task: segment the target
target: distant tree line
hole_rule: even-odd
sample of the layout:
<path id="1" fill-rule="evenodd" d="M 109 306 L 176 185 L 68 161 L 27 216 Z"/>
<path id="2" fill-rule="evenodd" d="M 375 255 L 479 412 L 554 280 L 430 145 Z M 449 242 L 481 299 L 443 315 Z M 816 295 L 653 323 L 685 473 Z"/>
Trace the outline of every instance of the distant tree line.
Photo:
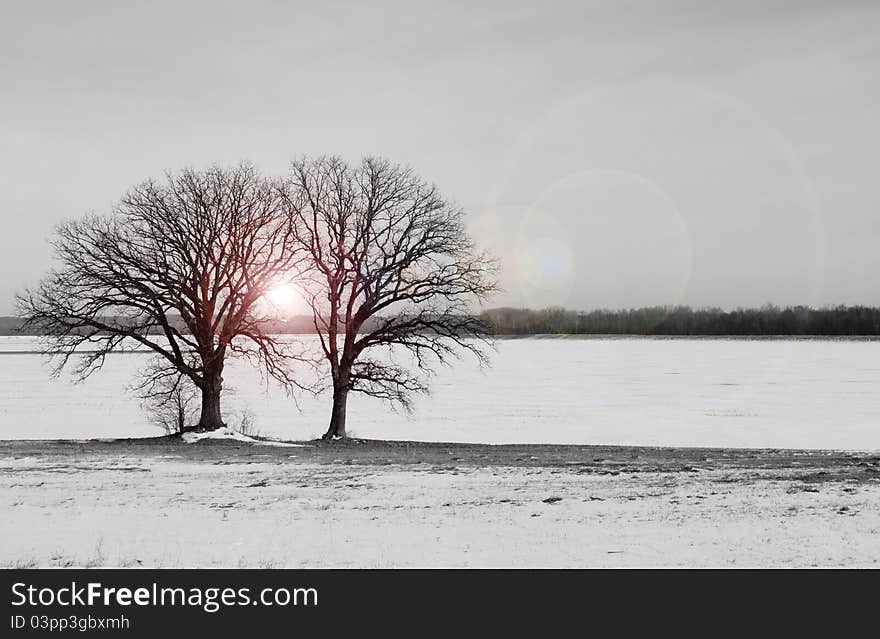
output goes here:
<path id="1" fill-rule="evenodd" d="M 767 305 L 760 308 L 725 311 L 717 308 L 655 307 L 621 310 L 575 311 L 557 307 L 541 309 L 496 308 L 484 311 L 478 317 L 497 335 L 575 334 L 642 335 L 798 335 L 832 336 L 841 335 L 880 335 L 880 308 L 861 306 L 840 306 L 815 309 L 806 306 L 784 307 Z M 298 315 L 285 319 L 267 320 L 263 326 L 264 332 L 274 334 L 315 334 L 314 318 L 310 315 Z M 15 317 L 0 317 L 0 335 L 40 334 L 40 330 L 22 330 L 22 319 Z M 381 317 L 366 322 L 362 330 L 370 330 L 379 325 Z M 170 323 L 186 332 L 180 318 L 170 318 Z"/>
<path id="2" fill-rule="evenodd" d="M 623 310 L 574 311 L 556 307 L 537 310 L 509 308 L 490 309 L 482 313 L 481 318 L 499 335 L 566 334 L 666 335 L 880 335 L 880 308 L 860 306 L 839 306 L 816 309 L 804 306 L 784 307 L 766 305 L 760 308 L 727 311 L 717 308 L 664 307 L 660 306 Z"/>

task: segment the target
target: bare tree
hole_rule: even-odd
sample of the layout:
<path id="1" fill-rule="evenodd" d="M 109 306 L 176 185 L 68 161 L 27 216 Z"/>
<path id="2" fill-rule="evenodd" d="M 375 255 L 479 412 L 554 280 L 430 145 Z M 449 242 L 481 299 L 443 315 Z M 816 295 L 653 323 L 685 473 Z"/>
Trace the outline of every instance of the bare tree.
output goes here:
<path id="1" fill-rule="evenodd" d="M 260 176 L 252 166 L 242 165 L 229 169 L 214 167 L 204 171 L 187 170 L 168 175 L 165 184 L 149 180 L 127 192 L 110 216 L 90 216 L 65 223 L 58 228 L 53 244 L 59 265 L 36 287 L 18 296 L 18 309 L 28 325 L 47 334 L 47 351 L 57 358 L 56 375 L 76 355 L 75 373 L 82 379 L 101 367 L 108 353 L 133 346 L 153 350 L 158 356 L 157 363 L 148 370 L 143 388 L 167 389 L 163 381 L 184 374 L 201 392 L 201 413 L 195 430 L 212 430 L 223 426 L 220 403 L 226 354 L 242 355 L 256 360 L 268 374 L 290 385 L 281 345 L 264 330 L 268 318 L 261 314 L 261 297 L 274 281 L 300 268 L 305 255 L 294 239 L 285 200 L 278 185 Z"/>
<path id="2" fill-rule="evenodd" d="M 348 394 L 353 390 L 409 408 L 413 393 L 427 392 L 427 377 L 436 363 L 443 363 L 462 352 L 469 352 L 485 362 L 484 346 L 488 343 L 488 327 L 475 316 L 471 304 L 482 301 L 496 290 L 493 260 L 476 250 L 465 229 L 462 210 L 444 199 L 435 186 L 425 182 L 408 169 L 377 158 L 367 158 L 356 168 L 335 157 L 295 160 L 285 190 L 293 217 L 292 226 L 300 244 L 311 256 L 310 270 L 299 286 L 306 290 L 323 355 L 329 363 L 333 389 L 333 408 L 325 439 L 346 437 L 346 409 Z M 404 349 L 415 358 L 415 369 L 395 363 L 393 349 Z M 376 349 L 391 351 L 391 357 L 375 357 Z"/>
<path id="3" fill-rule="evenodd" d="M 167 376 L 151 380 L 147 385 L 137 387 L 141 391 L 142 407 L 147 413 L 150 421 L 164 430 L 168 435 L 184 433 L 195 420 L 197 407 L 198 390 L 189 378 L 179 373 L 175 375 Z"/>

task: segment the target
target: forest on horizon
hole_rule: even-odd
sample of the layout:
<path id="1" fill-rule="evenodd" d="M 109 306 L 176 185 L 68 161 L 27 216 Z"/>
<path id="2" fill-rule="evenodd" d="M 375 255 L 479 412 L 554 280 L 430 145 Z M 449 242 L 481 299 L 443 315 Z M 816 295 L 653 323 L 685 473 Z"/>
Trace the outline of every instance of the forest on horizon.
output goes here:
<path id="1" fill-rule="evenodd" d="M 820 336 L 867 336 L 880 335 L 880 307 L 848 306 L 826 307 L 817 309 L 805 306 L 781 307 L 769 304 L 758 308 L 741 308 L 728 311 L 717 308 L 692 308 L 688 306 L 658 306 L 616 310 L 571 311 L 557 306 L 538 310 L 507 308 L 491 309 L 481 313 L 481 318 L 489 324 L 497 335 L 566 334 L 699 336 L 713 335 L 766 336 L 770 335 L 789 336 L 805 335 Z"/>
<path id="2" fill-rule="evenodd" d="M 758 308 L 741 308 L 727 311 L 717 308 L 694 308 L 687 306 L 657 306 L 632 309 L 579 311 L 556 307 L 532 309 L 502 307 L 485 310 L 478 315 L 498 335 L 583 334 L 609 335 L 724 336 L 776 335 L 785 336 L 880 336 L 880 308 L 864 306 L 843 306 L 816 308 L 801 306 L 781 307 L 769 304 Z M 274 321 L 268 330 L 278 334 L 313 334 L 315 330 L 311 316 L 299 315 Z M 0 335 L 37 335 L 38 331 L 20 331 L 22 320 L 15 316 L 0 317 Z"/>

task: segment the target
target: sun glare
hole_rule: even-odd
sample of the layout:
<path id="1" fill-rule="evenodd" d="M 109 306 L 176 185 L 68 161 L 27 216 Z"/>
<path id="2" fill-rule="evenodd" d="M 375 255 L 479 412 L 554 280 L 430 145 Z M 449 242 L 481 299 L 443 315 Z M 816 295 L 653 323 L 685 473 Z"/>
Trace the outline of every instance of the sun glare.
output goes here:
<path id="1" fill-rule="evenodd" d="M 294 285 L 289 283 L 280 283 L 273 286 L 265 292 L 264 298 L 271 306 L 274 311 L 280 314 L 288 315 L 301 310 L 304 303 L 302 295 Z"/>

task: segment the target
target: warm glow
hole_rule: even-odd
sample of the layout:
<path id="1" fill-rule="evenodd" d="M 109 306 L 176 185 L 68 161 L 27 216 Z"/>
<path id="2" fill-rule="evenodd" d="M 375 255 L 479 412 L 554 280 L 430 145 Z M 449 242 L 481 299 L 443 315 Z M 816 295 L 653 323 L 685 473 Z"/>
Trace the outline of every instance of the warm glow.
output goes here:
<path id="1" fill-rule="evenodd" d="M 297 288 L 291 283 L 280 283 L 273 286 L 265 292 L 264 298 L 271 306 L 273 311 L 281 315 L 289 315 L 297 312 L 301 312 L 304 304 L 303 296 Z"/>

